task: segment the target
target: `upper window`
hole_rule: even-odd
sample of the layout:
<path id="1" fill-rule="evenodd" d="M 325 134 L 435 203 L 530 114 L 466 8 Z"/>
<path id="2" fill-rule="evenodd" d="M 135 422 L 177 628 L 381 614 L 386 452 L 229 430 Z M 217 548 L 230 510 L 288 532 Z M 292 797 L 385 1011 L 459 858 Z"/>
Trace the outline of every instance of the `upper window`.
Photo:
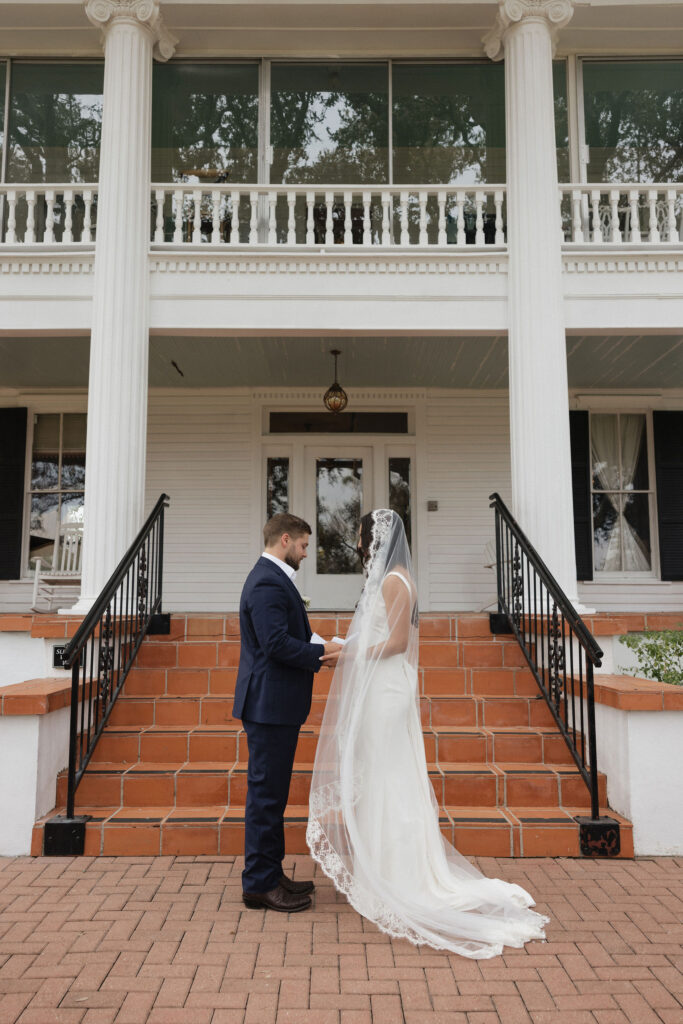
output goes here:
<path id="1" fill-rule="evenodd" d="M 274 183 L 295 183 L 314 182 L 324 184 L 384 183 L 388 181 L 388 77 L 386 64 L 362 64 L 274 63 L 271 72 L 270 134 L 273 151 L 270 180 Z"/>
<path id="2" fill-rule="evenodd" d="M 152 179 L 157 182 L 256 182 L 258 157 L 258 101 L 259 71 L 258 64 L 194 64 L 173 63 L 154 66 L 153 90 Z"/>
<path id="3" fill-rule="evenodd" d="M 48 183 L 95 182 L 98 178 L 102 112 L 103 66 L 102 62 L 85 64 L 52 63 L 46 64 L 13 62 L 11 72 L 10 105 L 9 113 L 7 181 L 23 183 Z"/>
<path id="4" fill-rule="evenodd" d="M 588 181 L 593 182 L 628 181 L 648 183 L 683 181 L 683 60 L 645 60 L 641 61 L 585 61 L 583 65 L 583 82 L 586 142 L 589 148 Z"/>
<path id="5" fill-rule="evenodd" d="M 36 559 L 40 557 L 44 568 L 52 565 L 56 541 L 60 528 L 70 523 L 81 523 L 83 518 L 85 474 L 86 414 L 39 414 L 35 416 L 30 486 L 29 568 L 34 568 Z"/>
<path id="6" fill-rule="evenodd" d="M 598 413 L 590 416 L 594 572 L 650 572 L 652 568 L 652 534 L 653 496 L 650 483 L 647 436 L 647 419 L 645 414 L 610 414 Z"/>
<path id="7" fill-rule="evenodd" d="M 0 169 L 3 165 L 3 158 L 5 142 L 4 119 L 7 72 L 7 61 L 0 61 Z"/>

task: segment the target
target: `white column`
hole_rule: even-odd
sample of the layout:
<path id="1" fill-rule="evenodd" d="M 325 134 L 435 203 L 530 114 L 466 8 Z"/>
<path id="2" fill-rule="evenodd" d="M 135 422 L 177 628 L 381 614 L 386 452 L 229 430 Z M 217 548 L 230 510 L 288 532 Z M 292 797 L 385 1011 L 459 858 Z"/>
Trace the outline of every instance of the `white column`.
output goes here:
<path id="1" fill-rule="evenodd" d="M 87 612 L 143 523 L 148 372 L 148 256 L 150 224 L 151 103 L 153 49 L 164 60 L 172 55 L 175 41 L 162 29 L 158 0 L 87 0 L 85 7 L 88 18 L 103 30 L 105 59 L 103 109 L 91 343 L 90 351 L 82 587 L 80 599 L 73 612 Z"/>
<path id="2" fill-rule="evenodd" d="M 493 59 L 505 58 L 508 242 L 509 263 L 509 311 L 508 328 L 512 495 L 512 512 L 572 602 L 577 602 L 569 428 L 568 385 L 562 285 L 560 216 L 554 120 L 552 65 L 555 32 L 569 22 L 573 11 L 573 0 L 499 0 L 498 24 L 484 40 L 486 52 Z"/>

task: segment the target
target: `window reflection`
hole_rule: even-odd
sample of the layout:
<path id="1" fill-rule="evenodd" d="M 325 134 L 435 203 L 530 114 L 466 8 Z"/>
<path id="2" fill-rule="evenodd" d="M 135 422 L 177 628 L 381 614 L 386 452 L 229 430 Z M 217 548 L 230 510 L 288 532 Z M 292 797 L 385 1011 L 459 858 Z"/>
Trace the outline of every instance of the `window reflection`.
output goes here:
<path id="1" fill-rule="evenodd" d="M 289 511 L 289 458 L 267 458 L 267 503 L 266 514 L 268 520 L 276 514 Z"/>
<path id="2" fill-rule="evenodd" d="M 357 551 L 357 536 L 360 522 L 362 502 L 362 481 L 363 465 L 360 459 L 327 458 L 316 460 L 316 515 L 317 537 L 317 574 L 349 575 L 362 573 Z"/>
<path id="3" fill-rule="evenodd" d="M 43 567 L 51 567 L 55 556 L 55 546 L 60 526 L 82 523 L 84 514 L 86 423 L 86 414 L 40 414 L 35 417 L 31 471 L 29 567 L 34 569 L 37 558 L 41 558 Z"/>
<path id="4" fill-rule="evenodd" d="M 389 483 L 389 507 L 399 515 L 404 526 L 409 547 L 411 546 L 412 537 L 411 488 L 411 461 L 409 457 L 393 457 L 388 459 Z"/>

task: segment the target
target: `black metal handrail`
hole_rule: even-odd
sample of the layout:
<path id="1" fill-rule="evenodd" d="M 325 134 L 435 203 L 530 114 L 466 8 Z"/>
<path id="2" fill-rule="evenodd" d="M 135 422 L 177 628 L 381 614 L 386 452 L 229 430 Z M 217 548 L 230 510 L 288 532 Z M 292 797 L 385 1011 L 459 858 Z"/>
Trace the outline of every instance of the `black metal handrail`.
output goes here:
<path id="1" fill-rule="evenodd" d="M 169 502 L 168 495 L 162 494 L 141 529 L 64 651 L 62 664 L 72 672 L 70 727 L 66 819 L 53 819 L 58 833 L 59 826 L 83 819 L 74 819 L 75 792 L 154 617 L 160 615 L 162 598 L 164 514 Z M 58 837 L 53 840 L 54 852 L 77 852 L 72 846 L 67 850 L 59 849 L 63 841 Z M 55 829 L 49 830 L 46 825 L 46 853 L 50 835 L 55 837 Z"/>
<path id="2" fill-rule="evenodd" d="M 494 492 L 489 499 L 495 512 L 497 590 L 498 608 L 518 642 L 528 665 L 590 793 L 591 819 L 580 818 L 582 851 L 587 853 L 612 855 L 619 850 L 619 823 L 610 818 L 600 818 L 594 694 L 594 668 L 601 666 L 603 652 L 579 614 L 498 494 Z"/>

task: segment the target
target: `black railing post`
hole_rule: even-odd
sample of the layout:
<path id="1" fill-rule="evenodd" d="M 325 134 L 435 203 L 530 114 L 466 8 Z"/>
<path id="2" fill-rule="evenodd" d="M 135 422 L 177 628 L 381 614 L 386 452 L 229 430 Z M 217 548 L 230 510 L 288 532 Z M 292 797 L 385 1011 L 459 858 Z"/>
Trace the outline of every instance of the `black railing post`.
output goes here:
<path id="1" fill-rule="evenodd" d="M 549 710 L 589 791 L 591 812 L 590 817 L 577 816 L 581 853 L 594 856 L 615 856 L 620 850 L 619 823 L 614 819 L 600 815 L 594 696 L 594 668 L 600 666 L 603 652 L 562 589 L 498 495 L 494 493 L 489 497 L 495 513 L 498 605 L 498 613 L 490 616 L 492 633 L 505 632 L 500 620 L 506 618 L 509 629 L 515 636 Z M 578 644 L 578 679 L 574 673 L 573 642 Z M 524 572 L 524 560 L 533 570 L 534 580 L 532 596 L 529 571 Z M 580 732 L 577 736 L 576 701 L 579 701 Z M 535 619 L 532 639 L 531 614 Z M 586 669 L 585 681 L 583 670 L 584 660 Z M 540 614 L 540 644 L 538 638 Z"/>

